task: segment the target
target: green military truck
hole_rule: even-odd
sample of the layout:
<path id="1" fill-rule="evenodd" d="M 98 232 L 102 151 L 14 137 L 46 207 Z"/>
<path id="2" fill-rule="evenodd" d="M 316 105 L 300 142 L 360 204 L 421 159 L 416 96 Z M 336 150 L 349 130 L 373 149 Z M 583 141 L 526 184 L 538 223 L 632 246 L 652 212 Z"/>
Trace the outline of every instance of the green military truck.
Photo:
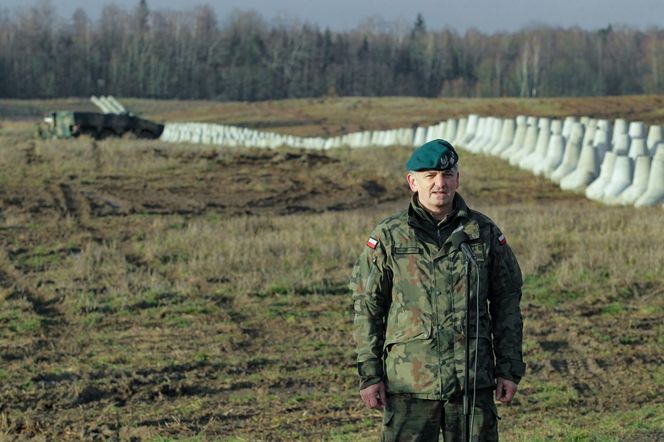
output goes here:
<path id="1" fill-rule="evenodd" d="M 68 111 L 49 112 L 44 119 L 47 127 L 39 130 L 42 136 L 60 138 L 77 137 L 81 135 L 87 135 L 96 139 L 104 139 L 110 137 L 120 137 L 126 134 L 132 134 L 138 138 L 149 139 L 156 139 L 160 137 L 164 129 L 164 125 L 140 118 L 134 115 L 126 113 L 72 112 Z"/>

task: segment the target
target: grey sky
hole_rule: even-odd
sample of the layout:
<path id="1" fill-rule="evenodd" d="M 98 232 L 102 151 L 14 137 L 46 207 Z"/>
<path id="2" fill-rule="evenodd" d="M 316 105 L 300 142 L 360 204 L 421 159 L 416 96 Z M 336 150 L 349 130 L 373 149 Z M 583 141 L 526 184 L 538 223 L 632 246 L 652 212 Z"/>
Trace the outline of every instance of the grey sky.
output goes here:
<path id="1" fill-rule="evenodd" d="M 187 1 L 183 0 L 148 0 L 148 6 L 152 9 L 190 10 L 195 4 L 208 4 L 216 10 L 220 20 L 234 9 L 252 9 L 258 11 L 267 21 L 279 15 L 294 17 L 302 21 L 337 30 L 349 30 L 370 17 L 377 17 L 389 22 L 413 23 L 417 13 L 422 13 L 429 29 L 439 29 L 449 27 L 462 31 L 473 27 L 487 33 L 499 31 L 513 31 L 532 24 L 545 24 L 565 27 L 578 26 L 584 29 L 598 29 L 609 25 L 626 25 L 640 29 L 664 24 L 664 0 L 458 0 L 454 1 L 429 0 L 232 0 Z M 68 18 L 77 7 L 83 8 L 91 18 L 97 18 L 104 5 L 112 3 L 131 10 L 139 0 L 86 1 L 82 0 L 52 0 L 60 16 Z M 6 8 L 10 11 L 36 4 L 37 0 L 2 0 L 1 8 Z"/>

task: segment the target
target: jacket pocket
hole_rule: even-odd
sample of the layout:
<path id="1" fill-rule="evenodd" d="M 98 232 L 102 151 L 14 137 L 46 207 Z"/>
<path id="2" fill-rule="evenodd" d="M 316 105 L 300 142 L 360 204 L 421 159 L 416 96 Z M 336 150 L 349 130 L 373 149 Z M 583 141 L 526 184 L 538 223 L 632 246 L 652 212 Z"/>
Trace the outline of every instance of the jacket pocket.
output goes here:
<path id="1" fill-rule="evenodd" d="M 438 363 L 436 355 L 435 342 L 432 338 L 432 330 L 433 326 L 431 314 L 427 309 L 418 305 L 404 304 L 402 297 L 397 292 L 391 306 L 388 318 L 384 351 L 384 367 L 388 391 L 392 393 L 425 393 L 429 394 L 435 392 L 438 384 Z"/>
<path id="2" fill-rule="evenodd" d="M 384 363 L 387 391 L 392 394 L 399 393 L 432 394 L 438 391 L 439 385 L 438 371 L 439 363 L 435 346 L 435 339 L 412 339 L 408 341 L 392 343 L 386 346 L 384 354 L 385 364 Z"/>
<path id="3" fill-rule="evenodd" d="M 422 339 L 426 340 L 432 338 L 432 323 L 431 314 L 418 306 L 405 306 L 393 299 L 388 316 L 386 327 L 385 346 L 397 343 L 402 343 Z"/>

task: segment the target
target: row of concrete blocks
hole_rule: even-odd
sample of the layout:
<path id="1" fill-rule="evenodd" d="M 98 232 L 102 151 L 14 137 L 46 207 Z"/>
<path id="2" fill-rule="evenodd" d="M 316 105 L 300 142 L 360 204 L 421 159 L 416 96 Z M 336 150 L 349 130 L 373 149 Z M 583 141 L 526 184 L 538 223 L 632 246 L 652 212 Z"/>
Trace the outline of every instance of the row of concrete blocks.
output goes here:
<path id="1" fill-rule="evenodd" d="M 563 120 L 521 116 L 514 118 L 481 117 L 474 114 L 462 119 L 452 119 L 427 127 L 358 132 L 329 138 L 317 137 L 300 137 L 231 126 L 201 123 L 167 123 L 161 140 L 178 143 L 215 144 L 234 147 L 276 148 L 283 146 L 311 149 L 382 147 L 396 145 L 418 146 L 429 140 L 442 138 L 470 151 L 502 157 L 514 165 L 551 179 L 564 189 L 585 193 L 587 197 L 608 204 L 622 204 L 640 206 L 659 204 L 664 200 L 664 148 L 662 142 L 664 135 L 660 126 L 650 126 L 647 132 L 644 123 L 618 119 L 613 122 L 585 117 L 568 117 Z"/>
<path id="2" fill-rule="evenodd" d="M 430 130 L 405 128 L 379 131 L 367 131 L 351 133 L 340 136 L 326 138 L 320 137 L 301 137 L 261 131 L 234 126 L 200 123 L 167 123 L 160 140 L 177 143 L 214 144 L 235 147 L 277 148 L 283 146 L 310 149 L 327 149 L 343 147 L 359 148 L 366 147 L 383 147 L 397 145 L 412 145 L 417 134 L 425 133 L 431 138 L 442 138 L 446 135 L 444 131 L 445 123 L 431 126 Z"/>
<path id="3" fill-rule="evenodd" d="M 520 116 L 515 119 L 505 119 L 470 115 L 463 135 L 455 140 L 456 144 L 472 152 L 488 154 L 502 158 L 517 166 L 558 183 L 562 189 L 583 193 L 589 198 L 608 204 L 633 205 L 637 207 L 654 205 L 664 203 L 664 135 L 660 126 L 652 125 L 647 130 L 643 122 L 629 122 L 618 118 L 614 122 L 586 117 L 568 117 L 563 120 Z"/>

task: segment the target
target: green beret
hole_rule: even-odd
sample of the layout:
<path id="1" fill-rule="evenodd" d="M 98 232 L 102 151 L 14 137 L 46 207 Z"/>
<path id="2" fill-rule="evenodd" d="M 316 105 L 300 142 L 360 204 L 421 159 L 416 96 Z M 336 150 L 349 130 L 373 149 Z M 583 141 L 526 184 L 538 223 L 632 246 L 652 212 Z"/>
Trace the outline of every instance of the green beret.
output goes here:
<path id="1" fill-rule="evenodd" d="M 406 169 L 410 171 L 435 170 L 443 171 L 452 169 L 458 162 L 458 156 L 452 145 L 447 141 L 441 139 L 437 139 L 428 142 L 416 149 L 412 154 L 406 165 Z"/>

